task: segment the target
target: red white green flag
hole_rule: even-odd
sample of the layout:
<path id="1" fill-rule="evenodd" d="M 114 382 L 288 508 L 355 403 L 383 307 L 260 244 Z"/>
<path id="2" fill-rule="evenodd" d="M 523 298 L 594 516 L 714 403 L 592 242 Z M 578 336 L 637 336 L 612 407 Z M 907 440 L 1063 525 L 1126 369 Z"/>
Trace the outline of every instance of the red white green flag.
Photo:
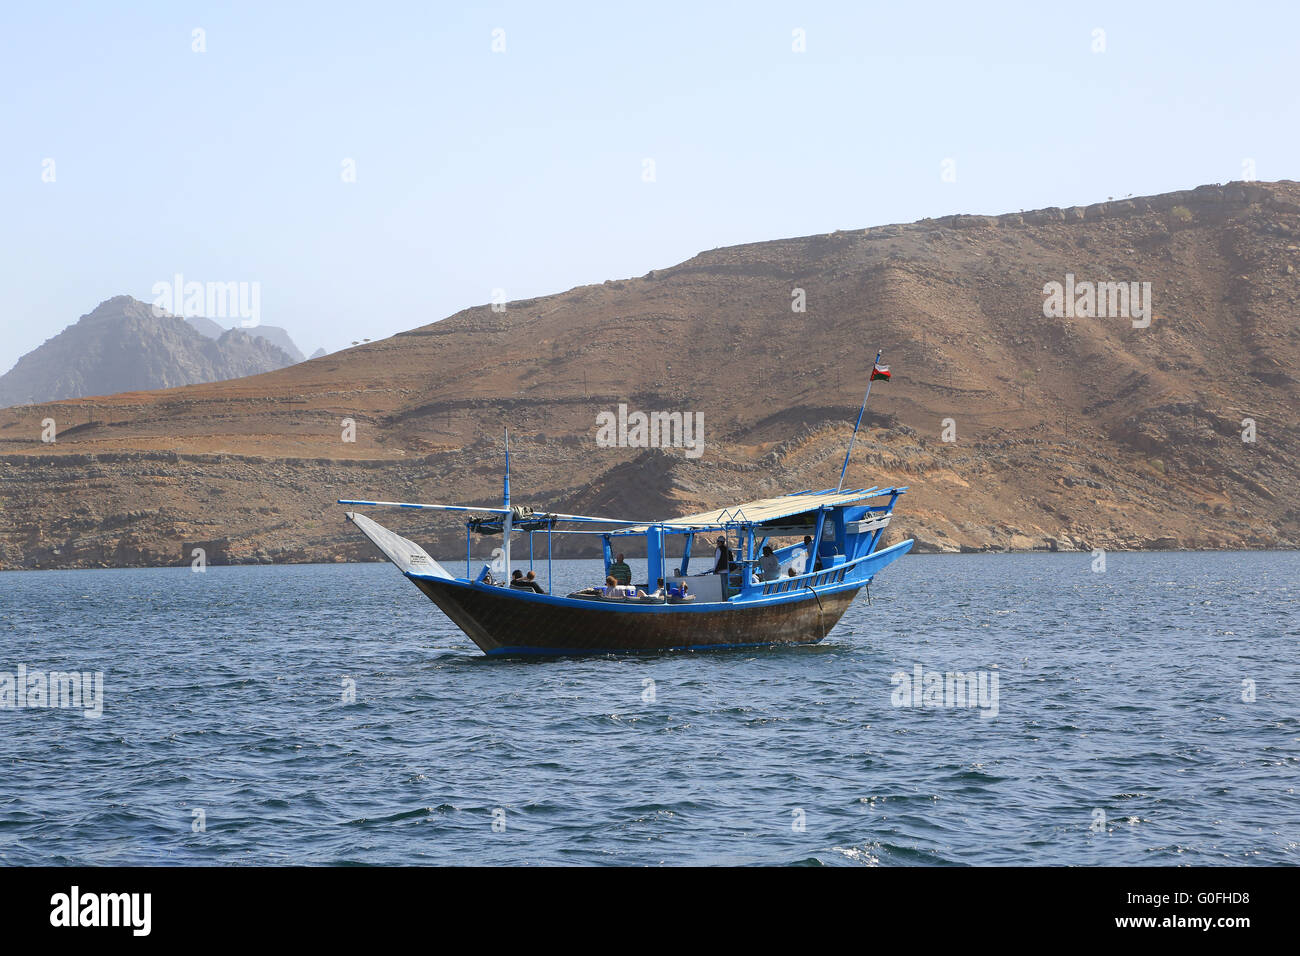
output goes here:
<path id="1" fill-rule="evenodd" d="M 888 366 L 883 366 L 878 363 L 873 363 L 873 369 L 870 378 L 871 381 L 881 378 L 888 380 L 892 377 Z"/>

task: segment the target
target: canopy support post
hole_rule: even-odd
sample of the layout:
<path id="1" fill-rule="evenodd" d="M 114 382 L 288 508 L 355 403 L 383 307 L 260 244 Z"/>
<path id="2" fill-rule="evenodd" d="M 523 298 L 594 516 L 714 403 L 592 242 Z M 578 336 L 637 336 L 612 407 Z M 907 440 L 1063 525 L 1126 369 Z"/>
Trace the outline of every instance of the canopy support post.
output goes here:
<path id="1" fill-rule="evenodd" d="M 804 572 L 810 573 L 816 568 L 816 562 L 819 558 L 820 546 L 826 514 L 824 505 L 819 511 L 811 546 Z"/>
<path id="2" fill-rule="evenodd" d="M 506 509 L 503 518 L 503 552 L 504 580 L 509 583 L 511 571 L 511 542 L 512 520 L 513 514 L 511 510 L 510 495 L 509 460 L 508 428 L 505 432 L 505 473 L 503 487 L 503 508 Z"/>

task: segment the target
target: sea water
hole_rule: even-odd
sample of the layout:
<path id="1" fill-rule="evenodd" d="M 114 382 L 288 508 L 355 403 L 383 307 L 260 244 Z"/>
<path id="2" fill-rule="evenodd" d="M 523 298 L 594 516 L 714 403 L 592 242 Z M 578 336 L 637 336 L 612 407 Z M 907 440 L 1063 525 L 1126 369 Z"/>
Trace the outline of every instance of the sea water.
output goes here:
<path id="1" fill-rule="evenodd" d="M 489 659 L 391 566 L 378 564 L 0 573 L 0 675 L 11 674 L 11 694 L 0 702 L 0 864 L 1078 864 L 1082 865 L 1300 863 L 1300 555 L 1293 553 L 1110 553 L 1100 574 L 1090 554 L 908 556 L 885 570 L 819 646 L 582 659 Z M 18 698 L 18 668 L 28 681 L 52 671 L 102 675 L 101 711 Z M 598 581 L 598 562 L 555 562 L 558 591 Z"/>

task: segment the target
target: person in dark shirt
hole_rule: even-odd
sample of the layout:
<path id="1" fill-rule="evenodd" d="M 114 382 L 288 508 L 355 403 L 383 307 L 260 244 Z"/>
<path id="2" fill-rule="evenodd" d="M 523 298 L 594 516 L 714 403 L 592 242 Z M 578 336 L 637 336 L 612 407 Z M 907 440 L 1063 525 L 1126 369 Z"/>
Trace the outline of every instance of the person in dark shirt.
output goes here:
<path id="1" fill-rule="evenodd" d="M 617 583 L 621 585 L 630 585 L 632 574 L 630 567 L 625 561 L 625 555 L 619 552 L 616 557 L 616 561 L 609 566 L 608 574 L 616 579 Z"/>
<path id="2" fill-rule="evenodd" d="M 727 545 L 725 536 L 719 536 L 716 543 L 715 556 L 715 564 L 713 569 L 713 573 L 720 574 L 724 574 L 728 573 L 730 564 L 732 561 L 732 553 Z"/>
<path id="3" fill-rule="evenodd" d="M 521 570 L 515 569 L 512 574 L 512 579 L 510 583 L 511 588 L 533 591 L 537 593 L 545 593 L 535 579 L 535 573 L 530 570 L 526 578 Z"/>

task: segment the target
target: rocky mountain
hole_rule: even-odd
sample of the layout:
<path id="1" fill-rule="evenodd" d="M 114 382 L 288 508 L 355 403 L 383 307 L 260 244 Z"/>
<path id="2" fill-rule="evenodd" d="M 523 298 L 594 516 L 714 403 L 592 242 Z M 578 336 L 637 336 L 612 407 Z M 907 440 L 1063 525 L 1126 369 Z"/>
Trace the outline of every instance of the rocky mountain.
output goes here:
<path id="1" fill-rule="evenodd" d="M 126 295 L 109 299 L 33 351 L 23 356 L 9 372 L 0 377 L 0 407 L 129 391 L 158 389 L 237 378 L 278 369 L 302 360 L 301 353 L 288 354 L 263 333 L 255 336 L 241 329 L 224 330 L 214 337 L 203 334 L 192 324 L 170 314 L 155 315 L 151 306 Z"/>
<path id="2" fill-rule="evenodd" d="M 908 484 L 890 536 L 915 536 L 923 550 L 1296 547 L 1300 540 L 1300 183 L 1218 184 L 1139 199 L 993 216 L 963 215 L 711 250 L 670 268 L 492 309 L 487 304 L 391 337 L 252 378 L 0 410 L 0 563 L 10 568 L 189 563 L 188 548 L 203 542 L 212 563 L 371 558 L 334 501 L 341 496 L 489 503 L 499 501 L 503 425 L 511 428 L 514 495 L 521 504 L 642 518 L 681 513 L 785 491 L 834 486 L 876 348 L 894 376 L 876 384 L 846 484 Z M 704 453 L 598 441 L 599 415 L 626 410 L 702 415 Z M 383 512 L 382 521 L 463 561 L 463 523 L 418 512 Z M 57 421 L 57 442 L 40 440 L 46 417 Z"/>
<path id="3" fill-rule="evenodd" d="M 288 332 L 281 327 L 258 324 L 247 328 L 240 326 L 235 327 L 253 337 L 263 339 L 285 352 L 294 363 L 301 362 L 306 358 L 293 341 Z M 220 338 L 227 330 L 211 319 L 203 316 L 189 316 L 184 320 L 207 337 L 215 340 Z"/>

